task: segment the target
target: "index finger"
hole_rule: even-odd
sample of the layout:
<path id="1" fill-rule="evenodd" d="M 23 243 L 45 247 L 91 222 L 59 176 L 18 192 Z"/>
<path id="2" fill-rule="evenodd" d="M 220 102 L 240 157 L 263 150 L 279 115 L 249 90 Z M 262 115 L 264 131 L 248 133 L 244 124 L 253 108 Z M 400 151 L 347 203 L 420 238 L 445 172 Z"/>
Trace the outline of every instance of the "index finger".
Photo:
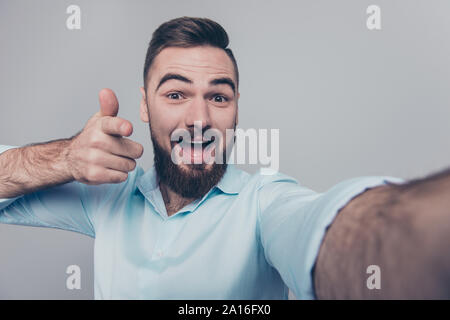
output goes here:
<path id="1" fill-rule="evenodd" d="M 103 117 L 101 120 L 101 127 L 102 131 L 106 134 L 120 136 L 129 136 L 131 135 L 133 131 L 133 127 L 130 121 L 117 117 Z"/>

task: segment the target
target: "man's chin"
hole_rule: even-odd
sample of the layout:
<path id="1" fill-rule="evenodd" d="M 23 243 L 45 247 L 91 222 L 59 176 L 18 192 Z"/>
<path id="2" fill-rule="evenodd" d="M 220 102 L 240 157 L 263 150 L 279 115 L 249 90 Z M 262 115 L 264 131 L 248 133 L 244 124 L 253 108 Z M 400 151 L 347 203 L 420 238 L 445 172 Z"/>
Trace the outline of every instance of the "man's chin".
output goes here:
<path id="1" fill-rule="evenodd" d="M 226 170 L 226 164 L 179 164 L 181 165 L 168 166 L 163 170 L 159 170 L 161 181 L 173 191 L 185 198 L 197 199 L 202 197 L 213 187 L 218 183 L 223 176 Z"/>

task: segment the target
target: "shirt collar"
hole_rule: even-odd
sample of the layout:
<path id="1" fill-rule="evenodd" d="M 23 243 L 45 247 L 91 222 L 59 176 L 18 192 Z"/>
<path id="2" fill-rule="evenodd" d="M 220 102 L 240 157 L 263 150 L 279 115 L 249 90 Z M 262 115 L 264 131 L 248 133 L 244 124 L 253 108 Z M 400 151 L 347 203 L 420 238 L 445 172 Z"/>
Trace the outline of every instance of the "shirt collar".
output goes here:
<path id="1" fill-rule="evenodd" d="M 222 178 L 218 183 L 216 187 L 225 193 L 230 194 L 239 194 L 245 183 L 244 176 L 246 173 L 241 170 L 237 169 L 233 164 L 228 164 L 226 172 Z"/>

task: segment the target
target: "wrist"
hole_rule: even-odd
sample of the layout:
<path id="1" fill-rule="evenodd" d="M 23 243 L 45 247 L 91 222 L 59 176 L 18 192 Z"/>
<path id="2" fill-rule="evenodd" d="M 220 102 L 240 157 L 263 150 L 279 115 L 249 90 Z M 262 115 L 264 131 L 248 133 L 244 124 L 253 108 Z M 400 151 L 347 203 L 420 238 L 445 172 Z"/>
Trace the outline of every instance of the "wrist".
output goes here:
<path id="1" fill-rule="evenodd" d="M 74 137 L 71 138 L 62 140 L 61 141 L 61 156 L 59 160 L 59 164 L 58 166 L 59 168 L 62 172 L 65 177 L 70 181 L 76 180 L 75 179 L 72 168 L 71 159 L 71 148 L 73 141 Z"/>

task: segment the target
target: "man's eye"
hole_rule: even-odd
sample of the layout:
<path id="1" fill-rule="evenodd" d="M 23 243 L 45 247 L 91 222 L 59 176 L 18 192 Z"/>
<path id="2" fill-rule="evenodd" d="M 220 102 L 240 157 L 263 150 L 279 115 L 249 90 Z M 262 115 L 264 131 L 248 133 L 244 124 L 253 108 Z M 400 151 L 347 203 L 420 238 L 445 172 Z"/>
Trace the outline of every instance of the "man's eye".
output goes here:
<path id="1" fill-rule="evenodd" d="M 216 97 L 215 95 L 213 99 L 214 101 L 215 102 L 222 103 L 227 101 L 229 100 L 225 97 L 221 95 L 216 95 Z"/>
<path id="2" fill-rule="evenodd" d="M 179 93 L 173 92 L 175 93 L 170 93 L 166 96 L 170 99 L 172 99 L 176 100 L 181 99 L 181 94 Z"/>

